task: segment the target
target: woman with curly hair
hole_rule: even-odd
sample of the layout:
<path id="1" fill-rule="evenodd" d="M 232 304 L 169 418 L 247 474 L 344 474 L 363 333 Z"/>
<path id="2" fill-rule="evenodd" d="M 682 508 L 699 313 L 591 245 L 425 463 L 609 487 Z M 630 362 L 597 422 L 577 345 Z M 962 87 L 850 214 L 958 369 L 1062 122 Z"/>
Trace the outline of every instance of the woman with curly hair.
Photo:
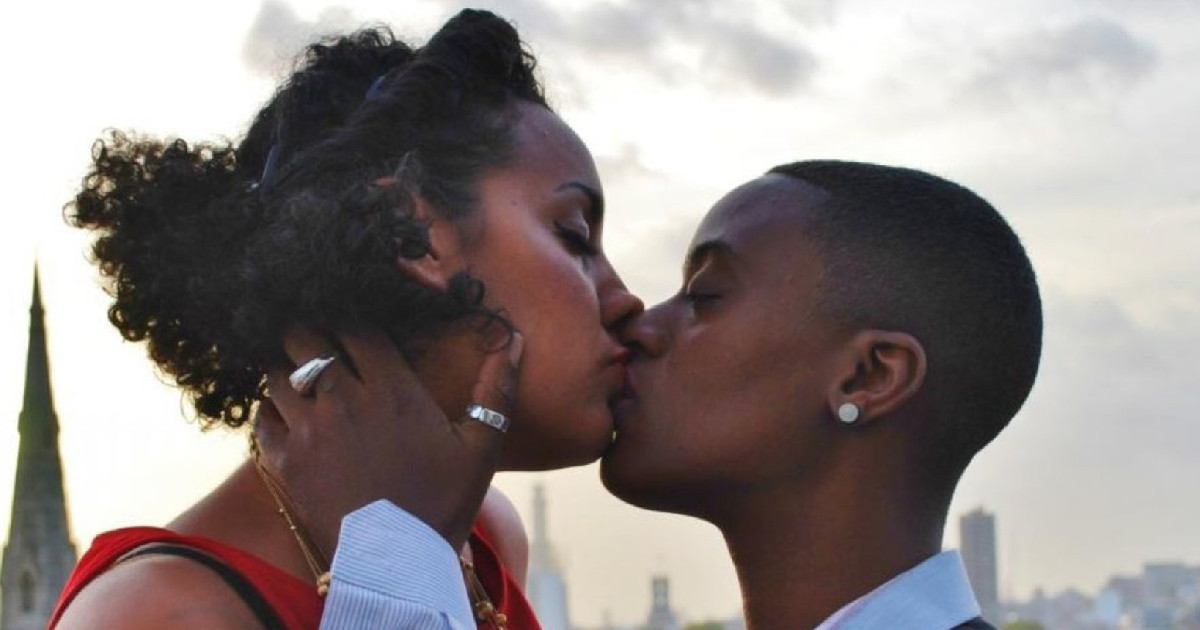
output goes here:
<path id="1" fill-rule="evenodd" d="M 241 142 L 207 144 L 112 133 L 94 147 L 92 168 L 68 213 L 72 224 L 97 233 L 93 255 L 114 299 L 108 317 L 126 339 L 146 343 L 153 362 L 189 395 L 206 426 L 242 427 L 266 394 L 268 381 L 324 357 L 287 355 L 282 340 L 308 331 L 331 342 L 341 368 L 356 372 L 336 340 L 396 349 L 412 371 L 395 377 L 420 384 L 447 423 L 415 439 L 442 440 L 449 459 L 415 462 L 399 483 L 412 492 L 410 536 L 439 535 L 464 554 L 465 575 L 484 623 L 515 628 L 537 625 L 520 591 L 523 536 L 508 536 L 512 508 L 492 494 L 484 506 L 498 527 L 471 526 L 491 475 L 460 475 L 485 481 L 454 485 L 461 472 L 485 468 L 539 470 L 587 463 L 599 457 L 612 438 L 611 399 L 622 391 L 627 350 L 615 339 L 614 328 L 643 308 L 618 279 L 601 248 L 603 197 L 592 157 L 578 138 L 548 107 L 529 56 L 511 25 L 488 12 L 464 11 L 447 22 L 422 48 L 410 47 L 379 28 L 310 46 L 300 65 L 256 116 Z M 271 462 L 254 456 L 210 494 L 163 528 L 127 528 L 99 536 L 67 585 L 51 626 L 68 628 L 317 628 L 322 611 L 332 533 L 305 527 L 308 506 L 293 504 Z M 515 428 L 499 445 L 501 432 L 481 421 L 507 420 L 477 406 L 470 418 L 458 420 L 471 402 L 512 414 Z M 347 628 L 371 625 L 354 617 L 353 597 L 366 594 L 334 584 Z M 428 587 L 430 593 L 463 589 L 462 581 Z M 429 474 L 450 479 L 434 490 Z M 523 378 L 513 386 L 517 362 Z"/>

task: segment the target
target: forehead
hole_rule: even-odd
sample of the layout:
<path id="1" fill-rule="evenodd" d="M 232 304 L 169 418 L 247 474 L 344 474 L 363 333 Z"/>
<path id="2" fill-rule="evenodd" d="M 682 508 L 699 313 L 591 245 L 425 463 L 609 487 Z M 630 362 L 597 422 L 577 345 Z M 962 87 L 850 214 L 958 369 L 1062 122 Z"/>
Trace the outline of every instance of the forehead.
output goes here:
<path id="1" fill-rule="evenodd" d="M 543 107 L 529 103 L 519 103 L 517 107 L 518 119 L 514 129 L 516 148 L 512 166 L 539 171 L 551 178 L 577 180 L 599 190 L 600 183 L 592 155 L 580 138 L 558 115 Z"/>
<path id="2" fill-rule="evenodd" d="M 786 240 L 794 243 L 804 228 L 807 218 L 811 216 L 814 208 L 824 202 L 830 195 L 826 191 L 795 178 L 777 174 L 768 174 L 740 186 L 718 201 L 701 222 L 691 243 L 691 249 L 705 242 L 722 241 L 737 250 L 765 241 Z"/>

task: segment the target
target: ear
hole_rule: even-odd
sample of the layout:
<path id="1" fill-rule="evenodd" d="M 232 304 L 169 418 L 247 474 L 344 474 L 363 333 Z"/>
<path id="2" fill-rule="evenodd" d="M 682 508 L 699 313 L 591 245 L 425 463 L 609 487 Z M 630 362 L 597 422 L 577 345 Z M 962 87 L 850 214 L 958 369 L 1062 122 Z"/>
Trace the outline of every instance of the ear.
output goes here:
<path id="1" fill-rule="evenodd" d="M 923 385 L 927 369 L 927 359 L 923 346 L 917 338 L 907 333 L 877 330 L 865 330 L 854 335 L 849 342 L 842 367 L 843 376 L 836 381 L 826 400 L 834 417 L 839 418 L 839 409 L 848 402 L 858 408 L 857 418 L 851 424 L 861 424 L 875 420 L 894 412 L 913 397 Z"/>
<path id="2" fill-rule="evenodd" d="M 452 222 L 442 218 L 425 199 L 414 195 L 414 217 L 428 226 L 430 249 L 426 255 L 415 260 L 399 256 L 396 263 L 405 273 L 421 284 L 440 291 L 448 289 L 449 279 L 462 268 L 460 251 L 461 241 L 459 234 Z"/>

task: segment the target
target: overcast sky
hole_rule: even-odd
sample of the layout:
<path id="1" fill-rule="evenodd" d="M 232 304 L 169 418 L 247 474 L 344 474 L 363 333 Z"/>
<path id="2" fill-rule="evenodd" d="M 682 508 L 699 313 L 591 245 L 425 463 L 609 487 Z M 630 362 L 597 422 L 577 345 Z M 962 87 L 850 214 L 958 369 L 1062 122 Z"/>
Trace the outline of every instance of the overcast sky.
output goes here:
<path id="1" fill-rule="evenodd" d="M 992 201 L 1022 235 L 1040 276 L 1046 307 L 1046 342 L 1041 377 L 1025 410 L 967 473 L 953 508 L 955 515 L 981 505 L 999 515 L 1003 591 L 1025 597 L 1036 587 L 1096 589 L 1110 573 L 1137 571 L 1144 561 L 1177 559 L 1200 564 L 1200 374 L 1200 37 L 1200 0 L 1006 0 L 1002 2 L 843 0 L 682 1 L 510 0 L 483 4 L 514 20 L 537 55 L 553 102 L 595 152 L 611 207 L 605 239 L 617 268 L 650 303 L 675 291 L 683 249 L 699 217 L 723 192 L 779 163 L 807 158 L 857 159 L 918 167 L 960 181 Z M 140 347 L 124 345 L 105 319 L 106 301 L 84 256 L 85 240 L 61 222 L 61 208 L 84 169 L 90 143 L 107 126 L 194 138 L 237 137 L 300 45 L 315 35 L 380 20 L 419 44 L 460 4 L 438 0 L 373 0 L 338 5 L 313 2 L 46 2 L 0 7 L 7 146 L 0 156 L 7 224 L 0 241 L 0 424 L 0 531 L 7 533 L 33 259 L 41 261 L 62 445 L 75 533 L 81 547 L 106 527 L 163 522 L 215 484 L 244 453 L 241 436 L 200 433 L 183 419 L 179 395 L 157 381 Z M 524 511 L 535 479 L 547 483 L 552 533 L 566 566 L 574 621 L 588 625 L 642 620 L 648 606 L 650 573 L 670 574 L 675 604 L 687 618 L 733 615 L 738 606 L 735 578 L 712 528 L 679 517 L 638 512 L 606 496 L 588 467 L 543 475 L 504 475 L 500 481 Z M 953 522 L 946 543 L 958 541 Z"/>

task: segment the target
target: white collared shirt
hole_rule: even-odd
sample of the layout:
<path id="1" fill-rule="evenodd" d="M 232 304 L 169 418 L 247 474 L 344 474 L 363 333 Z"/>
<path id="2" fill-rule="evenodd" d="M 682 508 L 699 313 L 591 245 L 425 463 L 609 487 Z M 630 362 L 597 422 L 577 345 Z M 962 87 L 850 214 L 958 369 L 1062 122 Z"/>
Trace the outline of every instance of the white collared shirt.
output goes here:
<path id="1" fill-rule="evenodd" d="M 475 630 L 476 626 L 464 585 L 456 551 L 424 522 L 391 503 L 381 500 L 357 510 L 344 518 L 331 571 L 332 578 L 320 630 L 367 630 L 399 628 L 418 630 Z M 981 615 L 957 551 L 945 551 L 928 559 L 837 611 L 814 630 L 948 630 Z"/>
<path id="2" fill-rule="evenodd" d="M 337 548 L 331 568 L 331 583 L 320 625 L 321 630 L 378 630 L 402 628 L 408 630 L 476 630 L 476 623 L 471 611 L 457 554 L 445 539 L 422 521 L 389 502 L 381 500 L 354 511 L 343 519 Z"/>
<path id="3" fill-rule="evenodd" d="M 980 616 L 980 609 L 974 596 L 958 551 L 943 551 L 890 580 L 876 589 L 845 606 L 818 626 L 815 630 L 948 630 Z"/>

